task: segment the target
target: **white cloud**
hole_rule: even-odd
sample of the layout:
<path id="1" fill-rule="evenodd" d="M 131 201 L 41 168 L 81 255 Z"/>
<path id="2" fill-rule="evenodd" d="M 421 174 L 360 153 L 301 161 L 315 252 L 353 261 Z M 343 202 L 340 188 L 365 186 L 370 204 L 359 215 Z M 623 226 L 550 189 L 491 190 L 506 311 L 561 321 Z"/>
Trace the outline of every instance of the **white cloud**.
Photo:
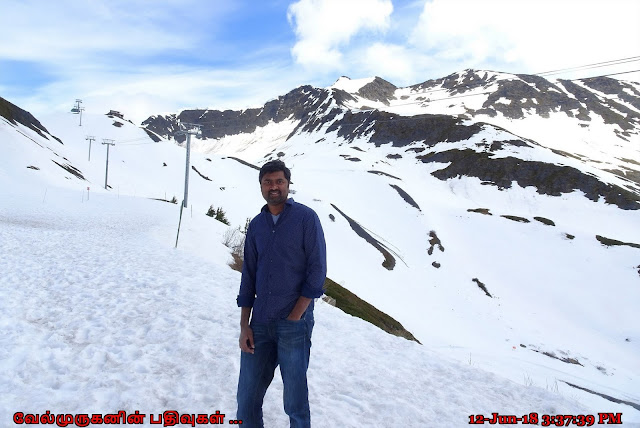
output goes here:
<path id="1" fill-rule="evenodd" d="M 114 0 L 108 2 L 64 0 L 50 1 L 30 0 L 16 1 L 10 0 L 4 3 L 0 17 L 0 28 L 2 39 L 0 46 L 0 59 L 42 62 L 74 66 L 73 61 L 92 61 L 107 64 L 112 56 L 144 57 L 170 51 L 187 51 L 194 48 L 199 41 L 198 33 L 189 30 L 200 21 L 223 13 L 228 8 L 223 1 L 221 6 L 211 7 L 201 2 L 186 1 L 181 4 L 171 0 L 149 2 Z M 216 28 L 209 28 L 210 33 Z"/>
<path id="2" fill-rule="evenodd" d="M 356 34 L 367 31 L 374 32 L 384 32 L 389 26 L 393 6 L 390 0 L 301 0 L 290 5 L 288 12 L 288 17 L 297 37 L 297 41 L 292 50 L 292 55 L 298 63 L 307 66 L 318 66 L 328 69 L 338 69 L 342 64 L 342 56 L 341 48 L 348 44 Z"/>
<path id="3" fill-rule="evenodd" d="M 533 73 L 628 57 L 637 55 L 640 42 L 640 26 L 637 19 L 640 15 L 640 2 L 633 0 L 565 0 L 561 1 L 541 0 L 434 0 L 426 2 L 418 23 L 408 40 L 417 49 L 457 68 L 481 68 L 492 67 L 510 68 L 513 72 Z"/>
<path id="4" fill-rule="evenodd" d="M 378 42 L 370 46 L 364 51 L 364 55 L 358 59 L 360 63 L 359 67 L 364 73 L 372 76 L 377 75 L 397 85 L 408 85 L 417 83 L 426 80 L 425 76 L 434 63 L 425 55 L 423 55 L 403 45 L 383 43 Z"/>

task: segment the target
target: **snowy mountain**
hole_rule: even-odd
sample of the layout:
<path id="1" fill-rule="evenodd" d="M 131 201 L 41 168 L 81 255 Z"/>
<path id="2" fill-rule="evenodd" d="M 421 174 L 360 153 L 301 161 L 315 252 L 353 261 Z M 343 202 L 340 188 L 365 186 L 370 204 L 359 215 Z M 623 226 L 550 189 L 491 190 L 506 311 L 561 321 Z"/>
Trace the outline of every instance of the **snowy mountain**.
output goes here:
<path id="1" fill-rule="evenodd" d="M 379 78 L 352 80 L 342 77 L 330 88 L 300 87 L 260 108 L 241 111 L 189 110 L 174 116 L 148 118 L 141 129 L 119 117 L 85 114 L 81 128 L 72 114 L 21 121 L 0 118 L 0 141 L 4 141 L 0 177 L 6 205 L 0 215 L 3 235 L 38 242 L 38 228 L 24 226 L 40 221 L 52 240 L 72 235 L 75 246 L 52 258 L 49 273 L 74 269 L 64 260 L 83 259 L 78 275 L 88 279 L 94 289 L 126 296 L 128 281 L 137 284 L 133 295 L 142 299 L 151 283 L 176 290 L 177 309 L 151 325 L 155 335 L 175 324 L 187 329 L 185 344 L 209 332 L 205 319 L 230 330 L 220 334 L 221 351 L 202 351 L 182 368 L 169 370 L 182 376 L 204 376 L 194 362 L 205 357 L 223 365 L 212 379 L 224 379 L 223 393 L 216 398 L 232 415 L 235 361 L 237 275 L 224 265 L 232 258 L 221 243 L 228 228 L 204 215 L 210 206 L 225 208 L 232 229 L 241 226 L 262 207 L 255 168 L 270 159 L 283 158 L 292 169 L 292 197 L 319 212 L 327 240 L 330 278 L 401 323 L 423 345 L 390 336 L 327 305 L 319 305 L 316 390 L 331 399 L 315 398 L 316 416 L 358 415 L 345 426 L 371 426 L 381 408 L 389 409 L 406 426 L 468 426 L 470 414 L 490 414 L 492 401 L 503 414 L 622 412 L 624 422 L 640 422 L 640 329 L 634 312 L 640 302 L 640 153 L 640 85 L 603 78 L 580 81 L 548 81 L 538 77 L 470 70 L 403 89 Z M 54 326 L 89 347 L 97 344 L 77 321 L 56 322 L 55 314 L 5 303 L 14 332 L 45 341 L 39 322 Z M 179 121 L 203 124 L 202 138 L 192 140 L 188 215 L 184 215 L 177 257 L 188 269 L 170 262 L 180 205 L 158 201 L 184 198 L 185 149 L 172 141 Z M 187 387 L 174 396 L 169 386 L 155 385 L 171 397 L 165 401 L 147 390 L 139 392 L 143 400 L 92 397 L 68 411 L 80 411 L 83 404 L 114 410 L 119 406 L 150 412 L 171 403 L 186 410 L 193 396 Z M 48 257 L 45 252 L 30 256 L 26 250 L 7 261 L 2 270 L 15 272 L 2 282 L 12 302 L 22 298 L 14 278 L 26 276 L 25 294 L 48 282 L 43 271 L 28 273 L 16 257 Z M 144 347 L 144 316 L 156 317 L 162 301 L 154 298 L 146 310 L 121 307 L 133 323 L 134 347 Z M 103 238 L 114 259 L 107 264 L 118 273 L 104 279 L 90 263 L 104 260 L 93 240 L 81 236 L 84 228 Z M 89 324 L 112 340 L 122 340 L 121 323 L 103 321 L 112 313 L 99 308 Z M 30 384 L 18 375 L 0 387 L 26 394 L 28 403 L 48 403 L 27 392 Z M 90 384 L 50 352 L 45 359 L 72 372 L 72 389 L 86 391 Z M 89 307 L 92 294 L 61 272 L 65 285 Z M 145 352 L 133 378 L 143 383 L 145 371 L 162 363 Z M 216 305 L 215 317 L 187 310 L 189 299 Z M 123 366 L 93 363 L 92 368 L 107 367 L 113 382 L 124 382 Z M 15 357 L 1 369 L 10 371 L 32 359 Z M 14 396 L 3 403 L 2 417 L 21 402 Z M 105 191 L 106 143 L 115 142 L 110 148 L 108 187 Z M 270 393 L 270 410 L 281 413 L 278 395 Z M 129 351 L 115 347 L 120 365 L 128 361 Z M 104 397 L 123 388 L 102 384 Z M 55 384 L 42 360 L 39 372 Z M 95 136 L 90 161 L 88 136 Z M 64 337 L 56 346 L 67 353 Z M 378 386 L 369 384 L 383 373 Z M 159 266 L 174 265 L 174 273 Z M 185 315 L 193 324 L 178 319 Z"/>

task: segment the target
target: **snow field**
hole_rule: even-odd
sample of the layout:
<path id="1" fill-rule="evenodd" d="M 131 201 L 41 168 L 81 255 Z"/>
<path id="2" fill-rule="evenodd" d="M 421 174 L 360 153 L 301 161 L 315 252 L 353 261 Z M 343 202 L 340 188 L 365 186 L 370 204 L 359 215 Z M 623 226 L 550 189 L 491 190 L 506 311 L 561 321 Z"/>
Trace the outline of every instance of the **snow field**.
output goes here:
<path id="1" fill-rule="evenodd" d="M 208 254 L 172 247 L 177 209 L 172 204 L 102 194 L 82 204 L 72 192 L 55 190 L 47 203 L 31 197 L 4 207 L 0 217 L 1 271 L 10 273 L 0 277 L 2 328 L 0 351 L 0 424 L 8 426 L 14 413 L 114 413 L 121 409 L 155 415 L 171 408 L 183 413 L 214 413 L 217 409 L 231 418 L 235 412 L 235 395 L 239 358 L 237 342 L 239 311 L 234 303 L 240 275 L 224 265 L 224 247 L 219 243 L 225 226 L 203 215 L 186 218 L 182 242 L 208 238 Z M 428 348 L 387 334 L 322 302 L 317 307 L 310 372 L 312 414 L 315 424 L 339 422 L 345 426 L 464 426 L 470 414 L 498 412 L 585 413 L 587 409 L 550 391 L 518 385 L 481 370 L 448 361 Z M 265 401 L 265 421 L 268 426 L 287 426 L 281 402 L 282 386 L 277 376 Z"/>

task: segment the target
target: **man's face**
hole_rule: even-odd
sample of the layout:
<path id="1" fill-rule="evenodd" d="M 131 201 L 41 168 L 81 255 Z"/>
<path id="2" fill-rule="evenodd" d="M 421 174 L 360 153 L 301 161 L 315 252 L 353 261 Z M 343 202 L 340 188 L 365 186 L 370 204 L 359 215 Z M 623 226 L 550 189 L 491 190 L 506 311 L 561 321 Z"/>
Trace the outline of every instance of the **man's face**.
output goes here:
<path id="1" fill-rule="evenodd" d="M 289 184 L 286 179 L 283 171 L 275 171 L 277 172 L 268 173 L 263 176 L 261 183 L 261 188 L 262 194 L 268 205 L 279 205 L 285 202 L 288 198 Z"/>

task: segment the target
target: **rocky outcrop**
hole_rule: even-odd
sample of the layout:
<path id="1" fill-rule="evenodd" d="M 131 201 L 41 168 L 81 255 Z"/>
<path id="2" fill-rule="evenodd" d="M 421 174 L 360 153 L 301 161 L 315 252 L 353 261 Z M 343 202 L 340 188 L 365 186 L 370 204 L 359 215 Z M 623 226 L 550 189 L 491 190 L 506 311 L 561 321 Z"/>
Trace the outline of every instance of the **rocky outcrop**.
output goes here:
<path id="1" fill-rule="evenodd" d="M 173 136 L 179 129 L 179 122 L 198 124 L 202 125 L 202 139 L 214 139 L 242 133 L 252 133 L 259 127 L 265 126 L 272 121 L 276 123 L 289 119 L 302 121 L 318 110 L 322 111 L 322 105 L 327 101 L 331 91 L 306 85 L 295 89 L 286 94 L 266 103 L 263 107 L 244 110 L 184 110 L 179 115 L 159 116 L 153 116 L 143 122 L 142 125 L 157 134 L 166 137 Z M 185 140 L 185 136 L 177 135 L 176 140 L 180 142 Z"/>
<path id="2" fill-rule="evenodd" d="M 365 85 L 358 90 L 356 94 L 369 100 L 382 102 L 386 105 L 389 105 L 389 100 L 393 100 L 397 98 L 394 95 L 397 87 L 389 82 L 379 77 L 375 77 L 373 81 Z"/>
<path id="3" fill-rule="evenodd" d="M 19 123 L 32 130 L 44 138 L 49 139 L 49 135 L 61 144 L 63 144 L 59 138 L 52 136 L 46 128 L 30 113 L 18 107 L 0 96 L 0 115 L 14 125 Z"/>
<path id="4" fill-rule="evenodd" d="M 640 209 L 640 196 L 615 185 L 607 184 L 575 168 L 537 161 L 527 161 L 511 156 L 495 158 L 491 152 L 477 152 L 471 149 L 459 150 L 455 149 L 416 157 L 424 163 L 448 163 L 448 166 L 431 174 L 441 180 L 465 176 L 478 178 L 485 184 L 494 185 L 502 189 L 511 187 L 513 182 L 524 188 L 531 185 L 536 188 L 538 193 L 554 196 L 558 196 L 578 190 L 582 191 L 587 198 L 597 202 L 601 196 L 607 203 L 617 205 L 620 209 L 631 210 Z"/>

